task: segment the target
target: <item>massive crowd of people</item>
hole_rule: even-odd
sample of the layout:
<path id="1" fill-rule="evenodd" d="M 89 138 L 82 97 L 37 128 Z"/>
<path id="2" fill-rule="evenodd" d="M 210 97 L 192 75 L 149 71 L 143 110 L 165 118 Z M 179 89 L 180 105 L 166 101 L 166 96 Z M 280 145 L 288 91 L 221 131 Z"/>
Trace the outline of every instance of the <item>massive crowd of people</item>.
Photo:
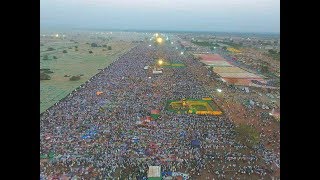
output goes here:
<path id="1" fill-rule="evenodd" d="M 41 134 L 40 139 L 40 153 L 42 158 L 40 163 L 41 179 L 49 179 L 65 177 L 71 179 L 77 177 L 83 179 L 141 179 L 147 176 L 148 166 L 160 165 L 163 172 L 183 172 L 194 178 L 199 177 L 209 179 L 215 178 L 242 179 L 248 177 L 252 179 L 265 177 L 272 173 L 268 165 L 273 162 L 272 157 L 261 145 L 255 149 L 250 149 L 235 140 L 234 126 L 226 116 L 202 116 L 186 114 L 177 114 L 164 110 L 167 100 L 180 100 L 184 98 L 200 99 L 208 96 L 208 92 L 205 88 L 205 83 L 200 80 L 207 73 L 196 69 L 202 65 L 194 60 L 182 55 L 170 46 L 156 47 L 141 43 L 92 78 L 61 101 L 40 115 Z M 156 51 L 163 51 L 166 56 L 165 60 L 184 63 L 186 68 L 164 68 L 162 75 L 151 75 L 144 67 L 156 63 L 152 55 Z M 156 124 L 155 128 L 138 127 L 135 122 L 148 116 L 153 108 L 160 111 L 160 119 L 154 120 Z M 200 147 L 192 146 L 191 140 L 196 140 L 200 142 Z M 97 96 L 98 91 L 103 93 Z"/>

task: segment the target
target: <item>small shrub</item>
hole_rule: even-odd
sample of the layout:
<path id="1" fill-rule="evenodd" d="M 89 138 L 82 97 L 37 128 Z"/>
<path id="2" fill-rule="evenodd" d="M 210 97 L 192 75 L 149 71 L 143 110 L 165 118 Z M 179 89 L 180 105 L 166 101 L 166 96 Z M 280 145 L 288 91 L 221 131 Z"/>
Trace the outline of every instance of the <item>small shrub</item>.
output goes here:
<path id="1" fill-rule="evenodd" d="M 80 80 L 80 76 L 73 76 L 68 80 L 73 81 L 75 81 Z"/>
<path id="2" fill-rule="evenodd" d="M 43 72 L 47 74 L 54 73 L 53 71 L 49 70 L 46 70 Z"/>
<path id="3" fill-rule="evenodd" d="M 51 51 L 56 50 L 54 48 L 50 47 L 48 47 L 47 51 Z"/>
<path id="4" fill-rule="evenodd" d="M 43 60 L 49 60 L 48 55 L 44 55 L 43 58 Z"/>
<path id="5" fill-rule="evenodd" d="M 44 73 L 40 73 L 40 80 L 50 80 L 51 78 L 48 74 Z"/>
<path id="6" fill-rule="evenodd" d="M 90 49 L 89 53 L 92 54 L 93 53 Z"/>
<path id="7" fill-rule="evenodd" d="M 53 59 L 59 59 L 55 56 L 53 56 Z"/>
<path id="8" fill-rule="evenodd" d="M 48 74 L 51 73 L 55 73 L 48 68 L 42 68 L 44 69 L 40 69 L 40 73 L 44 73 Z"/>
<path id="9" fill-rule="evenodd" d="M 112 50 L 112 47 L 110 46 L 108 46 L 108 50 Z"/>
<path id="10" fill-rule="evenodd" d="M 63 50 L 63 53 L 67 53 L 67 50 Z"/>
<path id="11" fill-rule="evenodd" d="M 91 43 L 91 47 L 97 47 L 99 46 L 95 43 Z"/>

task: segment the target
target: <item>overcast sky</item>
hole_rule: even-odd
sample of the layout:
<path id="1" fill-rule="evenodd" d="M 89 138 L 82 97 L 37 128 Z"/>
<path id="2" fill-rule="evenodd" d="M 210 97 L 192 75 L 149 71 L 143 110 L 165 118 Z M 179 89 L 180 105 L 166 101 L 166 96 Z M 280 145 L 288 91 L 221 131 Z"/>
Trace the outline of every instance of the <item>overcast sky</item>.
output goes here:
<path id="1" fill-rule="evenodd" d="M 153 30 L 211 31 L 236 32 L 271 32 L 280 33 L 280 0 L 40 0 L 40 22 L 41 26 L 59 27 L 87 28 L 124 29 Z"/>

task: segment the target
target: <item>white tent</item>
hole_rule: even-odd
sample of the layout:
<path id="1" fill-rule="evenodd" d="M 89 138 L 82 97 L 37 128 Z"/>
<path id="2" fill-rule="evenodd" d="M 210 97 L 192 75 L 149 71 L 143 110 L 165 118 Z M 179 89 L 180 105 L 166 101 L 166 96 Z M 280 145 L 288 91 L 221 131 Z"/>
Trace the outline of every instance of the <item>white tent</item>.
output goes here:
<path id="1" fill-rule="evenodd" d="M 148 178 L 151 177 L 161 177 L 161 167 L 159 166 L 149 166 L 148 174 Z"/>
<path id="2" fill-rule="evenodd" d="M 158 70 L 153 70 L 153 74 L 162 74 L 163 73 L 161 69 L 160 71 Z"/>

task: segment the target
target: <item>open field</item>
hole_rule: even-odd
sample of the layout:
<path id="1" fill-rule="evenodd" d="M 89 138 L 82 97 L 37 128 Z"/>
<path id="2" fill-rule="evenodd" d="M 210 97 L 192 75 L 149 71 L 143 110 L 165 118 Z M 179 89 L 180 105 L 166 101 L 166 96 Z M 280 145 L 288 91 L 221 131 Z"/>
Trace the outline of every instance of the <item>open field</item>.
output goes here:
<path id="1" fill-rule="evenodd" d="M 80 42 L 76 43 L 61 39 L 46 39 L 42 41 L 42 45 L 40 49 L 40 68 L 48 68 L 55 73 L 49 74 L 52 80 L 40 80 L 40 113 L 41 113 L 69 94 L 73 90 L 82 84 L 100 71 L 99 69 L 103 69 L 106 67 L 118 57 L 122 54 L 126 52 L 134 46 L 131 42 L 119 41 L 114 41 L 108 42 L 108 46 L 112 46 L 112 50 L 109 50 L 105 47 L 91 47 L 91 44 L 86 44 L 86 42 Z M 76 81 L 70 81 L 69 78 L 74 76 L 82 74 L 80 80 Z M 48 55 L 48 60 L 43 60 L 44 55 Z M 51 51 L 46 51 L 50 47 L 55 49 Z M 63 53 L 63 49 L 67 51 L 67 53 Z M 53 55 L 58 58 L 54 60 Z M 64 77 L 65 75 L 69 75 L 71 77 Z M 89 54 L 90 49 L 93 53 Z"/>
<path id="2" fill-rule="evenodd" d="M 137 175 L 142 178 L 147 176 L 146 170 L 149 164 L 159 164 L 165 171 L 182 172 L 189 175 L 193 179 L 279 179 L 280 163 L 280 140 L 279 123 L 266 116 L 274 106 L 269 102 L 278 98 L 277 90 L 271 90 L 254 87 L 244 90 L 240 87 L 228 85 L 221 81 L 216 81 L 208 75 L 210 69 L 187 53 L 181 54 L 177 49 L 167 46 L 156 48 L 150 47 L 148 43 L 140 43 L 137 47 L 117 60 L 109 69 L 98 74 L 94 79 L 65 99 L 40 116 L 41 133 L 40 138 L 41 174 L 44 178 L 61 177 L 64 172 L 70 179 L 76 176 L 85 179 L 95 178 L 100 179 L 124 179 Z M 155 63 L 153 56 L 153 51 L 161 51 L 167 56 L 164 62 L 174 59 L 178 62 L 185 64 L 185 68 L 168 68 L 160 75 L 150 75 L 143 67 Z M 159 119 L 150 119 L 154 127 L 140 127 L 136 121 L 147 119 L 154 114 L 160 113 Z M 210 115 L 206 110 L 217 110 L 224 111 L 219 117 Z M 262 104 L 267 104 L 270 108 L 262 108 Z M 82 172 L 77 169 L 81 163 Z M 260 102 L 261 98 L 266 98 L 265 102 Z M 104 94 L 98 95 L 98 91 Z"/>

